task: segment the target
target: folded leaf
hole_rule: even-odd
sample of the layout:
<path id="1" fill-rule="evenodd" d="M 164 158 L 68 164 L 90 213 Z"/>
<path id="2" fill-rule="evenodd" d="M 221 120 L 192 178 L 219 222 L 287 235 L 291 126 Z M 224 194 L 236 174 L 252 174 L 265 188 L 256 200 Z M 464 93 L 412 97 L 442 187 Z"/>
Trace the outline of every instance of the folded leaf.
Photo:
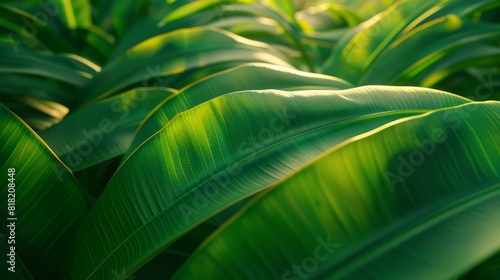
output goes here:
<path id="1" fill-rule="evenodd" d="M 128 157 L 134 150 L 148 138 L 167 124 L 175 115 L 218 96 L 235 91 L 272 89 L 287 90 L 316 89 L 346 89 L 351 87 L 347 82 L 330 76 L 309 73 L 283 67 L 260 63 L 253 63 L 239 66 L 211 75 L 196 82 L 180 90 L 176 96 L 168 100 L 155 110 L 141 126 L 124 158 Z"/>

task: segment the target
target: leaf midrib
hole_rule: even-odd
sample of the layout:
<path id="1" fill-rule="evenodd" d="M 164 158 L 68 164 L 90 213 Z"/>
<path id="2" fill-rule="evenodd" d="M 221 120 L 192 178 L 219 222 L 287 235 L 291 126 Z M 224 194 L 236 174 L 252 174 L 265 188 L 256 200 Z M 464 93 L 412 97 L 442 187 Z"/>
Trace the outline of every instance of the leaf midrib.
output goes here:
<path id="1" fill-rule="evenodd" d="M 390 229 L 385 235 L 370 243 L 372 246 L 369 245 L 353 253 L 349 256 L 345 258 L 338 264 L 330 267 L 313 278 L 314 279 L 344 273 L 344 276 L 353 272 L 353 263 L 367 263 L 376 258 L 385 252 L 414 237 L 451 216 L 464 212 L 486 200 L 496 196 L 500 196 L 500 182 L 469 194 L 457 200 L 451 202 L 443 206 L 428 213 L 417 221 L 412 221 L 401 224 L 398 226 Z"/>
<path id="2" fill-rule="evenodd" d="M 218 172 L 210 176 L 192 188 L 187 192 L 175 200 L 171 202 L 169 206 L 166 207 L 157 213 L 151 218 L 139 227 L 109 253 L 93 271 L 89 274 L 88 279 L 112 256 L 114 252 L 129 240 L 133 236 L 143 228 L 150 224 L 162 214 L 173 207 L 181 198 L 187 196 L 209 180 L 215 177 L 231 167 L 236 165 L 246 160 L 250 157 L 255 156 L 271 149 L 283 143 L 300 137 L 313 132 L 323 129 L 338 125 L 344 125 L 348 123 L 361 121 L 368 118 L 388 116 L 397 113 L 406 114 L 410 113 L 423 114 L 432 111 L 432 109 L 423 109 L 421 110 L 391 110 L 380 113 L 376 113 L 350 118 L 345 120 L 323 125 L 308 129 L 298 134 L 293 135 L 292 137 L 280 140 L 268 147 L 234 162 Z M 145 141 L 136 150 L 136 151 L 145 143 L 168 126 L 173 120 L 181 115 L 185 114 L 185 111 L 176 116 L 160 130 Z M 147 259 L 156 254 L 157 250 L 153 250 L 153 251 L 141 259 L 142 260 Z M 178 237 L 173 237 L 167 242 L 157 247 L 160 248 L 174 241 Z M 129 267 L 131 268 L 140 267 L 141 260 Z M 126 274 L 134 273 L 135 269 L 127 269 Z M 201 221 L 185 229 L 190 229 L 203 222 Z M 337 146 L 342 144 L 343 141 L 335 146 Z M 219 212 L 225 209 L 223 207 Z"/>

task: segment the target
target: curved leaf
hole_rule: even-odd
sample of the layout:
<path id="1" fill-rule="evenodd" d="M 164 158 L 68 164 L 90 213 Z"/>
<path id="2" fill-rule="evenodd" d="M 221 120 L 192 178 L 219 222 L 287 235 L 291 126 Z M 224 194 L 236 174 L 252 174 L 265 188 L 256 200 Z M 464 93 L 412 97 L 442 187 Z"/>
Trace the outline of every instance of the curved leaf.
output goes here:
<path id="1" fill-rule="evenodd" d="M 13 267 L 10 263 L 12 258 L 8 255 L 13 255 L 11 251 L 11 247 L 12 247 L 4 237 L 0 237 L 0 248 L 1 252 L 7 255 L 6 261 L 2 262 L 0 266 L 0 279 L 4 280 L 5 279 L 9 279 L 30 280 L 34 278 L 32 277 L 19 256 L 15 256 L 15 260 L 13 263 Z M 7 233 L 6 236 L 8 239 Z M 15 254 L 15 249 L 14 252 Z"/>
<path id="2" fill-rule="evenodd" d="M 121 1 L 113 1 L 112 12 L 113 27 L 118 37 L 123 37 L 126 33 L 132 24 L 141 18 L 147 16 L 150 5 L 149 1 L 139 1 L 123 0 Z"/>
<path id="3" fill-rule="evenodd" d="M 138 148 L 119 168 L 98 200 L 88 218 L 77 235 L 64 269 L 64 279 L 108 278 L 113 268 L 120 267 L 127 276 L 135 271 L 190 229 L 227 207 L 278 182 L 305 163 L 336 144 L 396 119 L 417 114 L 445 106 L 452 106 L 467 103 L 466 99 L 439 91 L 415 88 L 368 87 L 339 91 L 255 91 L 232 93 L 213 99 L 177 116 L 166 126 Z"/>
<path id="4" fill-rule="evenodd" d="M 237 277 L 241 279 L 291 279 L 298 277 L 316 279 L 449 279 L 457 276 L 500 249 L 500 225 L 496 222 L 500 217 L 500 147 L 497 140 L 500 136 L 500 126 L 491 120 L 500 118 L 500 102 L 466 104 L 396 121 L 347 141 L 315 159 L 265 193 L 234 217 L 198 249 L 174 279 L 190 279 L 194 275 L 202 275 L 206 279 L 227 279 Z"/>
<path id="5" fill-rule="evenodd" d="M 30 271 L 37 271 L 38 275 L 52 276 L 55 268 L 66 252 L 67 245 L 90 208 L 90 201 L 71 173 L 57 158 L 41 139 L 17 117 L 0 104 L 0 144 L 1 173 L 0 178 L 3 186 L 0 191 L 2 205 L 7 205 L 8 193 L 12 193 L 8 188 L 8 183 L 15 184 L 15 210 L 12 216 L 2 210 L 2 220 L 8 222 L 7 217 L 15 217 L 16 245 L 16 253 L 23 261 Z M 15 176 L 9 176 L 8 169 L 15 168 Z M 5 233 L 6 228 L 2 227 L 1 232 Z"/>
<path id="6" fill-rule="evenodd" d="M 87 28 L 92 25 L 91 6 L 89 0 L 59 0 L 57 2 L 59 6 L 59 14 L 62 21 L 68 29 Z"/>
<path id="7" fill-rule="evenodd" d="M 52 31 L 47 24 L 48 16 L 54 12 L 50 10 L 50 5 L 44 7 L 49 8 L 49 10 L 38 11 L 36 14 L 40 17 L 35 16 L 13 7 L 0 4 L 0 27 L 4 28 L 3 33 L 5 32 L 7 37 L 11 40 L 11 46 L 16 53 L 22 46 L 37 49 L 48 50 L 62 52 L 73 52 L 76 48 L 70 44 Z M 39 18 L 43 16 L 43 19 Z"/>
<path id="8" fill-rule="evenodd" d="M 422 16 L 425 12 L 433 8 L 427 15 L 437 11 L 436 5 L 440 0 L 422 1 L 415 1 L 403 0 L 396 3 L 388 8 L 383 12 L 358 26 L 340 42 L 334 51 L 322 67 L 322 72 L 331 75 L 339 77 L 356 84 L 358 80 L 362 75 L 365 70 L 380 54 L 387 46 L 396 40 L 399 35 L 404 33 L 404 31 L 408 26 L 417 24 L 424 19 Z"/>
<path id="9" fill-rule="evenodd" d="M 18 74 L 3 74 L 0 83 L 0 99 L 3 100 L 15 99 L 23 96 L 43 100 L 52 101 L 68 107 L 72 104 L 76 97 L 68 95 L 69 87 L 66 86 L 56 81 L 37 76 Z M 32 86 L 36 85 L 36 87 Z"/>
<path id="10" fill-rule="evenodd" d="M 283 67 L 260 63 L 252 63 L 239 66 L 214 74 L 203 79 L 180 90 L 176 96 L 168 100 L 155 110 L 140 127 L 130 147 L 129 151 L 125 154 L 124 158 L 128 157 L 138 146 L 168 123 L 175 115 L 218 96 L 235 91 L 272 89 L 287 90 L 324 89 L 346 89 L 351 87 L 347 82 L 333 77 L 305 72 Z"/>
<path id="11" fill-rule="evenodd" d="M 434 55 L 433 58 L 421 63 L 417 66 L 407 69 L 404 77 L 402 77 L 396 82 L 399 84 L 407 84 L 412 82 L 416 85 L 427 87 L 433 87 L 438 83 L 459 71 L 461 71 L 474 66 L 492 66 L 500 64 L 500 47 L 493 46 L 483 43 L 476 43 L 459 46 L 447 52 Z"/>

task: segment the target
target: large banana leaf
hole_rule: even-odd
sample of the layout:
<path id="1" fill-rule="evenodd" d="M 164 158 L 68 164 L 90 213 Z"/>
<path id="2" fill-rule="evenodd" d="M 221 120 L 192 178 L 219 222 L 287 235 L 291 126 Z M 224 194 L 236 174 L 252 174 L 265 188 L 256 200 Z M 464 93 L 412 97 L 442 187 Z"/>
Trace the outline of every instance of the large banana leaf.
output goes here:
<path id="1" fill-rule="evenodd" d="M 119 268 L 125 275 L 129 275 L 143 265 L 190 229 L 229 206 L 278 182 L 324 151 L 345 140 L 378 127 L 390 121 L 444 107 L 467 103 L 466 99 L 439 91 L 416 88 L 367 87 L 338 91 L 253 91 L 232 93 L 213 99 L 177 116 L 166 126 L 138 148 L 119 168 L 94 206 L 85 223 L 78 232 L 64 268 L 63 277 L 69 279 L 103 278 L 110 277 L 113 269 Z"/>
<path id="2" fill-rule="evenodd" d="M 235 62 L 266 62 L 289 67 L 293 67 L 283 59 L 283 55 L 265 43 L 250 40 L 219 29 L 205 27 L 178 30 L 149 39 L 132 48 L 125 54 L 102 69 L 82 90 L 83 101 L 88 102 L 106 97 L 124 88 L 138 83 L 142 86 L 150 85 L 151 81 L 158 82 L 162 77 L 212 65 Z"/>
<path id="3" fill-rule="evenodd" d="M 10 260 L 10 256 L 7 256 L 6 261 L 2 262 L 0 266 L 0 279 L 4 280 L 5 279 L 9 279 L 30 280 L 34 278 L 32 277 L 19 256 L 15 256 L 15 266 L 14 268 L 9 264 Z M 3 253 L 4 251 L 6 255 L 12 255 L 10 250 L 11 245 L 8 244 L 7 240 L 5 240 L 3 236 L 0 239 L 0 248 Z"/>
<path id="4" fill-rule="evenodd" d="M 272 89 L 287 90 L 318 89 L 346 89 L 352 87 L 349 83 L 337 78 L 324 75 L 310 73 L 273 65 L 260 63 L 253 63 L 238 66 L 212 75 L 204 78 L 180 90 L 176 96 L 168 100 L 155 110 L 141 126 L 124 158 L 128 157 L 138 146 L 168 123 L 175 115 L 218 96 L 235 91 Z"/>
<path id="5" fill-rule="evenodd" d="M 312 279 L 451 279 L 460 275 L 489 257 L 500 249 L 500 149 L 500 127 L 497 121 L 500 116 L 500 102 L 469 104 L 396 121 L 348 141 L 312 161 L 308 165 L 282 181 L 235 216 L 196 251 L 174 279 L 192 279 L 199 277 L 206 279 L 300 279 L 297 277 Z"/>
<path id="6" fill-rule="evenodd" d="M 16 253 L 24 263 L 30 271 L 36 271 L 38 275 L 54 275 L 55 268 L 66 252 L 67 245 L 90 208 L 89 199 L 66 166 L 62 164 L 59 160 L 40 138 L 20 119 L 0 104 L 0 153 L 1 171 L 0 178 L 3 185 L 0 189 L 1 204 L 7 207 L 8 193 L 8 183 L 15 184 L 15 212 L 13 216 L 17 218 L 15 229 L 16 235 Z M 8 215 L 7 211 L 2 211 L 2 223 L 7 222 Z M 11 167 L 15 169 L 15 176 L 8 176 L 8 171 Z M 6 234 L 5 223 L 1 231 Z"/>
<path id="7" fill-rule="evenodd" d="M 122 155 L 130 146 L 136 129 L 141 122 L 158 104 L 167 99 L 175 92 L 171 89 L 151 88 L 149 89 L 135 89 L 90 105 L 72 113 L 57 124 L 41 132 L 40 135 L 69 168 L 75 172 L 104 161 L 108 159 Z"/>
<path id="8" fill-rule="evenodd" d="M 486 7 L 491 9 L 498 5 L 498 1 L 490 0 L 483 0 L 474 2 L 466 1 L 400 1 L 395 4 L 379 15 L 360 25 L 341 41 L 335 50 L 323 66 L 323 72 L 342 78 L 356 85 L 374 83 L 388 83 L 392 82 L 389 78 L 395 73 L 400 74 L 414 63 L 429 54 L 429 50 L 435 51 L 442 50 L 461 44 L 484 38 L 488 32 L 493 37 L 496 29 L 498 33 L 498 26 L 492 25 L 472 24 L 456 16 L 464 17 L 475 12 L 480 11 Z M 392 70 L 394 66 L 401 67 L 383 76 L 387 69 Z M 427 42 L 431 43 L 428 48 L 424 43 L 425 48 L 421 49 L 421 42 Z M 398 58 L 397 64 L 392 64 L 397 51 Z M 365 73 L 370 70 L 373 77 L 365 77 Z M 395 51 L 393 55 L 386 59 L 386 53 Z M 435 39 L 441 39 L 444 33 L 450 39 L 444 38 L 441 42 Z M 384 69 L 383 73 L 379 73 L 380 67 Z M 378 73 L 384 77 L 377 77 Z M 458 33 L 456 37 L 452 35 Z M 391 64 L 391 68 L 386 67 Z"/>

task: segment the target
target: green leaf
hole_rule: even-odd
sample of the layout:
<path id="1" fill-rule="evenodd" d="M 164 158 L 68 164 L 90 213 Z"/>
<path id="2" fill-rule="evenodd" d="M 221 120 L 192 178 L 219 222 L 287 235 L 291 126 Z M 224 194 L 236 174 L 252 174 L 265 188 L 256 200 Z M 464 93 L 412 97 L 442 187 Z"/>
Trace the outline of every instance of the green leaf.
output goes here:
<path id="1" fill-rule="evenodd" d="M 198 14 L 203 11 L 211 9 L 216 9 L 222 4 L 227 4 L 229 1 L 211 0 L 207 0 L 205 1 L 194 1 L 181 6 L 167 14 L 160 22 L 157 27 L 160 27 L 171 24 L 182 19 Z"/>
<path id="2" fill-rule="evenodd" d="M 333 31 L 343 27 L 354 27 L 363 21 L 358 17 L 354 11 L 343 6 L 331 3 L 325 3 L 320 5 L 314 6 L 300 11 L 296 15 L 298 22 L 305 31 L 306 33 L 313 34 L 318 31 Z"/>
<path id="3" fill-rule="evenodd" d="M 500 2 L 493 0 L 485 0 L 471 1 L 456 0 L 452 1 L 442 1 L 446 4 L 438 7 L 434 7 L 435 12 L 426 18 L 421 24 L 434 20 L 440 17 L 452 14 L 459 16 L 462 18 L 472 18 L 476 14 L 484 13 L 490 10 L 494 10 L 495 8 L 500 7 Z"/>
<path id="4" fill-rule="evenodd" d="M 93 74 L 100 70 L 98 66 L 91 62 L 79 56 L 70 54 L 54 54 L 38 53 L 25 50 L 14 50 L 9 45 L 0 44 L 0 73 L 34 75 L 46 78 L 54 79 L 72 85 L 81 86 L 89 81 Z"/>
<path id="5" fill-rule="evenodd" d="M 422 113 L 432 109 L 463 104 L 468 100 L 443 92 L 418 88 L 366 87 L 339 91 L 256 91 L 238 92 L 221 96 L 180 114 L 161 130 L 140 146 L 119 168 L 94 206 L 85 223 L 77 234 L 64 267 L 63 277 L 73 279 L 108 278 L 113 268 L 122 268 L 125 276 L 131 274 L 193 227 L 233 204 L 274 184 L 326 150 L 350 138 L 378 127 L 393 120 Z"/>
<path id="6" fill-rule="evenodd" d="M 53 276 L 56 267 L 65 254 L 70 240 L 90 209 L 90 201 L 71 173 L 59 160 L 40 138 L 16 116 L 0 104 L 0 126 L 2 130 L 0 134 L 0 148 L 1 170 L 0 179 L 3 185 L 0 189 L 1 205 L 7 207 L 8 199 L 8 194 L 13 192 L 8 190 L 8 183 L 15 184 L 15 210 L 12 215 L 6 211 L 2 211 L 2 222 L 11 223 L 6 218 L 15 217 L 16 254 L 20 257 L 30 271 L 36 271 L 39 276 Z M 11 168 L 15 169 L 15 175 L 8 175 Z M 3 225 L 1 231 L 5 234 L 7 228 Z"/>
<path id="7" fill-rule="evenodd" d="M 89 0 L 62 0 L 58 1 L 59 6 L 61 19 L 67 28 L 72 29 L 83 28 L 87 28 L 92 25 L 91 6 Z"/>
<path id="8" fill-rule="evenodd" d="M 200 247 L 173 279 L 189 279 L 202 273 L 206 279 L 292 279 L 296 277 L 316 279 L 449 279 L 460 275 L 500 249 L 500 226 L 497 222 L 500 217 L 500 147 L 497 140 L 500 136 L 500 125 L 491 121 L 500 118 L 500 102 L 470 104 L 434 111 L 424 115 L 401 119 L 349 140 L 318 157 L 259 197 L 254 202 L 237 214 Z"/>
<path id="9" fill-rule="evenodd" d="M 87 29 L 77 29 L 78 40 L 73 43 L 80 46 L 78 52 L 81 56 L 85 57 L 95 62 L 100 65 L 103 65 L 107 60 L 114 47 L 115 42 L 115 38 L 102 29 L 96 26 L 91 26 Z"/>
<path id="10" fill-rule="evenodd" d="M 448 78 L 436 85 L 436 87 L 443 88 L 452 89 L 462 96 L 467 96 L 471 98 L 469 99 L 482 101 L 489 100 L 495 100 L 500 101 L 500 69 L 497 70 L 493 67 L 487 67 L 483 68 L 470 68 L 462 72 Z"/>
<path id="11" fill-rule="evenodd" d="M 176 271 L 189 257 L 194 251 L 209 235 L 213 233 L 216 227 L 208 224 L 201 224 L 171 245 L 168 249 L 162 252 L 133 275 L 139 279 L 153 279 L 161 275 L 162 278 L 169 279 Z"/>
<path id="12" fill-rule="evenodd" d="M 258 0 L 258 2 L 262 3 L 263 6 L 266 6 L 270 7 L 278 13 L 282 13 L 283 14 L 291 21 L 295 21 L 295 14 L 297 10 L 296 9 L 294 3 L 294 1 L 290 0 Z"/>
<path id="13" fill-rule="evenodd" d="M 227 93 L 238 91 L 247 90 L 280 89 L 278 90 L 333 89 L 346 89 L 352 87 L 347 82 L 330 76 L 309 73 L 269 64 L 257 63 L 252 63 L 239 66 L 209 76 L 180 90 L 176 96 L 168 100 L 155 110 L 141 126 L 124 158 L 128 157 L 134 150 L 148 138 L 163 127 L 177 114 L 192 108 L 211 99 Z"/>
<path id="14" fill-rule="evenodd" d="M 0 5 L 0 27 L 4 28 L 7 36 L 11 41 L 11 47 L 17 52 L 20 48 L 20 46 L 41 50 L 47 50 L 63 52 L 72 52 L 76 49 L 51 30 L 47 23 L 49 18 L 55 11 L 50 10 L 50 5 L 46 6 L 49 10 L 40 10 L 36 13 L 39 17 L 27 13 L 19 9 L 4 5 Z"/>
<path id="15" fill-rule="evenodd" d="M 55 102 L 20 96 L 13 98 L 7 98 L 2 100 L 3 104 L 24 120 L 31 127 L 39 131 L 47 128 L 60 121 L 65 117 L 68 112 L 68 108 Z M 9 101 L 9 99 L 15 99 L 15 101 Z"/>
<path id="16" fill-rule="evenodd" d="M 170 98 L 174 91 L 170 89 L 155 88 L 130 90 L 124 93 L 87 106 L 73 112 L 59 123 L 41 132 L 40 135 L 69 168 L 75 172 L 104 161 L 121 155 L 128 149 L 134 137 L 134 133 L 141 121 L 162 101 Z"/>
<path id="17" fill-rule="evenodd" d="M 399 1 L 382 13 L 359 25 L 349 34 L 344 37 L 323 66 L 322 72 L 342 78 L 356 85 L 377 84 L 394 84 L 394 75 L 399 77 L 405 74 L 406 68 L 420 65 L 442 54 L 438 52 L 463 44 L 482 39 L 489 36 L 496 36 L 499 28 L 495 25 L 475 24 L 461 18 L 478 11 L 495 5 L 492 0 L 482 0 L 477 2 L 463 1 Z M 426 41 L 430 44 L 420 44 Z"/>
<path id="18" fill-rule="evenodd" d="M 76 97 L 68 94 L 70 88 L 56 81 L 37 76 L 18 74 L 3 74 L 0 83 L 0 98 L 4 101 L 11 99 L 16 99 L 17 102 L 23 96 L 43 100 L 52 101 L 68 107 L 73 103 Z M 32 86 L 36 84 L 36 87 Z"/>
<path id="19" fill-rule="evenodd" d="M 112 13 L 113 26 L 116 33 L 119 37 L 123 37 L 126 33 L 132 24 L 142 18 L 148 15 L 148 9 L 150 8 L 150 4 L 148 0 L 144 1 L 137 1 L 127 0 L 115 1 L 113 0 Z"/>
<path id="20" fill-rule="evenodd" d="M 264 5 L 240 4 L 235 4 L 229 5 L 222 6 L 223 15 L 225 16 L 227 13 L 240 15 L 241 14 L 246 14 L 265 18 L 274 21 L 284 32 L 285 36 L 289 38 L 291 42 L 290 46 L 300 52 L 302 60 L 298 68 L 308 68 L 309 71 L 314 72 L 315 68 L 311 61 L 304 45 L 301 40 L 302 32 L 301 28 L 294 18 L 290 18 L 278 11 L 270 8 Z"/>
<path id="21" fill-rule="evenodd" d="M 415 29 L 401 37 L 382 52 L 380 57 L 367 67 L 366 71 L 359 80 L 359 84 L 374 84 L 372 83 L 392 84 L 396 81 L 423 64 L 430 64 L 437 61 L 447 52 L 452 48 L 461 46 L 487 38 L 496 37 L 500 36 L 500 25 L 496 25 L 483 23 L 474 23 L 462 20 L 458 16 L 450 15 L 429 22 Z M 418 42 L 430 42 L 423 46 Z M 391 65 L 390 69 L 386 65 Z"/>
<path id="22" fill-rule="evenodd" d="M 279 25 L 273 21 L 271 21 L 264 17 L 250 16 L 247 15 L 243 16 L 235 16 L 223 17 L 210 23 L 211 26 L 223 29 L 249 39 L 261 41 L 271 44 L 287 46 L 292 44 L 289 39 L 279 27 Z M 260 24 L 255 24 L 256 20 Z"/>
<path id="23" fill-rule="evenodd" d="M 476 66 L 494 66 L 500 64 L 500 47 L 493 46 L 482 43 L 472 43 L 454 48 L 448 52 L 438 54 L 433 56 L 433 58 L 419 64 L 419 65 L 406 70 L 405 76 L 400 78 L 397 82 L 399 84 L 406 84 L 413 83 L 416 85 L 427 87 L 434 87 L 443 80 L 456 73 L 470 68 Z"/>
<path id="24" fill-rule="evenodd" d="M 197 28 L 183 29 L 154 37 L 145 41 L 131 49 L 125 54 L 102 69 L 82 90 L 86 102 L 103 98 L 117 92 L 121 89 L 138 83 L 142 86 L 149 86 L 152 80 L 156 82 L 161 81 L 161 77 L 180 73 L 190 70 L 217 64 L 237 62 L 266 62 L 289 67 L 292 66 L 282 59 L 283 55 L 265 43 L 249 40 L 225 31 L 208 27 Z"/>

